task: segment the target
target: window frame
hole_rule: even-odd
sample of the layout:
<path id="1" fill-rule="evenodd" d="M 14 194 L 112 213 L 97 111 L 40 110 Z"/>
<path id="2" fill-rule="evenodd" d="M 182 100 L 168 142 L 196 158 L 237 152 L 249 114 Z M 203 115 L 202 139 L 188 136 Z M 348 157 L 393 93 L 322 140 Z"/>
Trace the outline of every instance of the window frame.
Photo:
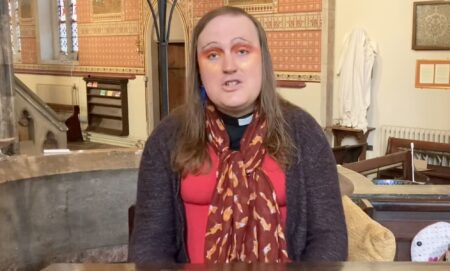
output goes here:
<path id="1" fill-rule="evenodd" d="M 73 0 L 63 0 L 64 4 L 65 14 L 65 21 L 67 37 L 67 53 L 64 53 L 61 49 L 60 25 L 59 12 L 58 0 L 52 0 L 52 8 L 54 16 L 53 15 L 54 34 L 53 36 L 54 52 L 53 52 L 55 60 L 66 61 L 78 61 L 78 51 L 73 51 L 73 34 L 72 36 L 73 31 L 72 26 L 73 28 L 73 22 L 71 14 L 69 10 Z M 78 27 L 78 20 L 76 20 L 77 25 Z M 75 0 L 77 6 L 78 1 Z"/>

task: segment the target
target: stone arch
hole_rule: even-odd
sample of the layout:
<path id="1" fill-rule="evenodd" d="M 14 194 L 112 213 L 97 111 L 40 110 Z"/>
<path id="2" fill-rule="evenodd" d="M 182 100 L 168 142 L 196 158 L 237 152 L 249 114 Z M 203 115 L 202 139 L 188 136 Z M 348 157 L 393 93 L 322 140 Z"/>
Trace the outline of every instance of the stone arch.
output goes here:
<path id="1" fill-rule="evenodd" d="M 19 141 L 33 141 L 35 140 L 35 136 L 34 121 L 30 113 L 25 109 L 23 109 L 19 117 L 18 122 L 18 131 Z"/>
<path id="2" fill-rule="evenodd" d="M 59 146 L 58 140 L 57 140 L 55 135 L 52 131 L 48 131 L 46 134 L 45 138 L 42 145 L 42 149 L 57 149 Z"/>

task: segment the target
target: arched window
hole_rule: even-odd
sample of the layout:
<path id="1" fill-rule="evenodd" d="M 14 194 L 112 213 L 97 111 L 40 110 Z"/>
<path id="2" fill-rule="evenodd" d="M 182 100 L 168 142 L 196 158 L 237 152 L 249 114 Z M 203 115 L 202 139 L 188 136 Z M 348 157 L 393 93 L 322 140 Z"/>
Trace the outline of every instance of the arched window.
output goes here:
<path id="1" fill-rule="evenodd" d="M 21 34 L 20 29 L 19 8 L 19 1 L 17 0 L 9 0 L 8 3 L 9 12 L 10 20 L 10 24 L 11 40 L 13 56 L 15 61 L 19 61 L 21 58 Z"/>
<path id="2" fill-rule="evenodd" d="M 60 54 L 68 56 L 69 55 L 75 55 L 78 51 L 78 35 L 77 12 L 77 0 L 56 0 L 57 2 L 58 29 L 59 39 L 59 46 Z"/>
<path id="3" fill-rule="evenodd" d="M 67 63 L 67 61 L 76 61 L 78 54 L 78 36 L 77 9 L 77 0 L 37 0 L 38 31 L 39 39 L 38 37 L 40 56 L 39 60 L 41 63 L 56 64 Z"/>

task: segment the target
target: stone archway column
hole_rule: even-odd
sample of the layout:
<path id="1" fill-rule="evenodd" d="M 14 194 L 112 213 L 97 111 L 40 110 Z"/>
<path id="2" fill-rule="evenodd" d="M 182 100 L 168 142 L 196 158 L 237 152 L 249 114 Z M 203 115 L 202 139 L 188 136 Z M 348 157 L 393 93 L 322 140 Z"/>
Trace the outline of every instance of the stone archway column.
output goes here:
<path id="1" fill-rule="evenodd" d="M 321 99 L 322 103 L 321 110 L 321 124 L 327 128 L 333 126 L 333 112 L 334 100 L 333 96 L 334 92 L 334 57 L 335 35 L 335 4 L 336 0 L 326 0 L 322 2 L 322 15 L 323 19 L 322 24 L 321 70 Z M 325 129 L 326 135 L 332 147 L 332 134 L 330 129 Z"/>
<path id="2" fill-rule="evenodd" d="M 17 138 L 16 129 L 17 129 L 16 125 L 14 107 L 14 94 L 13 89 L 14 81 L 12 53 L 10 30 L 10 22 L 8 6 L 8 1 L 1 0 L 0 3 L 0 141 L 6 141 L 10 138 Z M 3 153 L 13 154 L 18 152 L 17 143 L 15 144 L 5 144 L 7 147 L 2 148 Z"/>

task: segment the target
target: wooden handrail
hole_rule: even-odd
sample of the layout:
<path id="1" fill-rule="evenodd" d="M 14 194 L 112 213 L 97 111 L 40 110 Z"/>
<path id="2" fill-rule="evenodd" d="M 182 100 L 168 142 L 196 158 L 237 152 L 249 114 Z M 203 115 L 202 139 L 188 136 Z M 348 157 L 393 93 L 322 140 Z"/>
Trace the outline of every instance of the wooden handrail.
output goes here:
<path id="1" fill-rule="evenodd" d="M 450 144 L 434 142 L 424 141 L 419 140 L 405 139 L 390 137 L 388 140 L 388 144 L 386 154 L 394 153 L 400 150 L 410 149 L 410 144 L 414 142 L 414 149 L 418 151 L 430 151 L 444 153 L 450 153 Z"/>
<path id="2" fill-rule="evenodd" d="M 364 175 L 364 173 L 369 172 L 382 168 L 390 167 L 394 167 L 402 163 L 403 169 L 403 178 L 406 180 L 411 180 L 411 169 L 412 165 L 411 160 L 411 155 L 410 151 L 403 151 L 399 152 L 380 157 L 364 160 L 358 162 L 343 164 L 343 166 L 347 168 L 360 173 Z"/>

